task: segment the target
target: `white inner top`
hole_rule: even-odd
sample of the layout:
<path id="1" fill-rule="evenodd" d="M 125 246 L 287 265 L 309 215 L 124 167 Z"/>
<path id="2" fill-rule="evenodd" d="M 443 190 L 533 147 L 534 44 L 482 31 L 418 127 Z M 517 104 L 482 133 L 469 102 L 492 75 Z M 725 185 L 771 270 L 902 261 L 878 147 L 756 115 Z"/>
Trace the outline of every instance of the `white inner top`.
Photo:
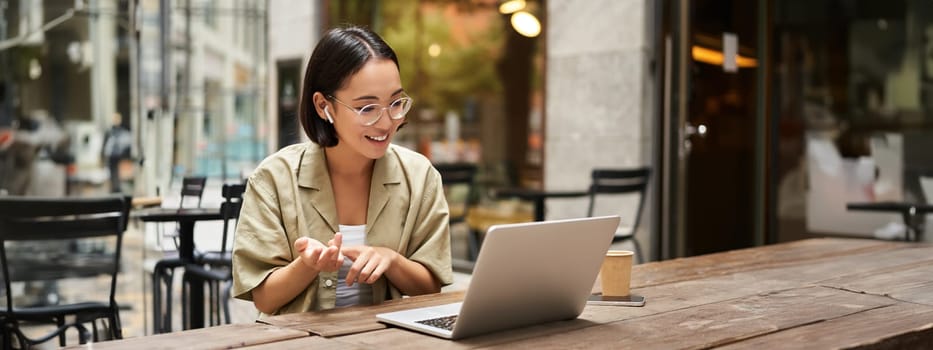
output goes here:
<path id="1" fill-rule="evenodd" d="M 344 256 L 344 261 L 338 273 L 338 277 L 336 293 L 336 307 L 344 307 L 356 305 L 372 305 L 372 285 L 363 283 L 355 283 L 349 287 L 346 284 L 346 276 L 353 262 L 348 258 Z M 339 225 L 339 229 L 343 236 L 342 241 L 342 246 L 347 247 L 360 246 L 365 245 L 365 233 L 366 225 Z"/>

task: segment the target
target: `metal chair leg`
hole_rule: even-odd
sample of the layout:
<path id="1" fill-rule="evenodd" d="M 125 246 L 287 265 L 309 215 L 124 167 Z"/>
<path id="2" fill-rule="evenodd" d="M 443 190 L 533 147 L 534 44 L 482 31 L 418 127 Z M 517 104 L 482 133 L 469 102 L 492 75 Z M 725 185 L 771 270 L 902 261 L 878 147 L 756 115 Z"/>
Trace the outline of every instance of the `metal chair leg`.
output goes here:
<path id="1" fill-rule="evenodd" d="M 97 324 L 97 320 L 93 320 L 91 321 L 92 331 L 92 338 L 94 342 L 98 342 L 100 341 L 99 332 Z"/>
<path id="2" fill-rule="evenodd" d="M 78 323 L 74 326 L 78 329 L 79 335 L 79 343 L 82 344 L 86 344 L 91 337 L 91 336 L 88 331 L 84 326 L 79 323 Z"/>
<path id="3" fill-rule="evenodd" d="M 59 339 L 59 343 L 61 347 L 65 347 L 66 343 L 65 342 L 65 333 L 63 332 L 61 333 L 60 333 L 58 337 Z M 64 317 L 62 317 L 57 319 L 56 325 L 59 327 L 63 327 L 65 322 Z"/>
<path id="4" fill-rule="evenodd" d="M 172 332 L 172 293 L 174 274 L 173 268 L 157 266 L 154 270 L 152 279 L 153 289 L 153 334 Z M 164 311 L 163 308 L 163 293 L 162 291 L 163 285 L 165 289 L 164 296 Z"/>
<path id="5" fill-rule="evenodd" d="M 221 316 L 223 308 L 221 304 L 222 300 L 221 299 L 221 281 L 213 281 L 214 289 L 214 301 L 216 317 L 216 324 L 219 325 L 223 324 Z"/>
<path id="6" fill-rule="evenodd" d="M 110 328 L 109 326 L 111 339 L 123 339 L 122 324 L 119 315 L 119 311 L 120 310 L 116 309 L 111 311 L 111 315 L 109 316 Z"/>
<path id="7" fill-rule="evenodd" d="M 173 307 L 172 303 L 173 297 L 173 291 L 174 270 L 169 269 L 169 273 L 163 275 L 163 279 L 165 280 L 166 291 L 165 289 L 165 312 L 163 316 L 162 327 L 165 331 L 163 332 L 172 332 L 172 313 Z"/>
<path id="8" fill-rule="evenodd" d="M 190 324 L 188 308 L 189 302 L 189 292 L 188 285 L 185 280 L 185 276 L 183 274 L 182 281 L 181 303 L 182 317 L 182 329 L 185 330 L 190 329 Z"/>
<path id="9" fill-rule="evenodd" d="M 480 233 L 476 230 L 472 229 L 468 229 L 467 237 L 468 249 L 468 260 L 475 262 L 479 252 L 481 244 L 480 239 Z"/>
<path id="10" fill-rule="evenodd" d="M 208 281 L 209 295 L 209 324 L 214 327 L 219 321 L 219 308 L 217 304 L 219 298 L 217 295 L 217 286 L 215 281 Z"/>
<path id="11" fill-rule="evenodd" d="M 231 324 L 231 320 L 230 309 L 229 301 L 231 296 L 231 292 L 232 282 L 228 282 L 225 288 L 223 299 L 224 316 L 225 324 Z"/>
<path id="12" fill-rule="evenodd" d="M 163 332 L 161 318 L 162 318 L 161 299 L 162 298 L 161 293 L 162 284 L 161 277 L 158 271 L 153 271 L 152 280 L 152 289 L 153 297 L 152 295 L 153 329 L 153 334 L 159 334 Z"/>

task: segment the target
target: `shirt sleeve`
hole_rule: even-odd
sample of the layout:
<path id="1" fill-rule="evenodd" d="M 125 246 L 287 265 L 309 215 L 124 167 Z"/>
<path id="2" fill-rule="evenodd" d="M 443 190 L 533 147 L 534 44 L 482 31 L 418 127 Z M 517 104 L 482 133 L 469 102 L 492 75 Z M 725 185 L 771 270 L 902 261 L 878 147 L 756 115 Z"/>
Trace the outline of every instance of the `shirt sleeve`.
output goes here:
<path id="1" fill-rule="evenodd" d="M 449 220 L 449 210 L 444 193 L 440 176 L 434 168 L 430 168 L 424 182 L 425 188 L 423 192 L 422 201 L 412 237 L 422 244 L 413 244 L 409 246 L 408 256 L 410 260 L 418 262 L 425 266 L 443 285 L 450 285 L 453 281 L 451 259 Z"/>
<path id="2" fill-rule="evenodd" d="M 278 205 L 278 199 L 274 191 L 270 190 L 263 178 L 256 173 L 250 179 L 243 197 L 243 202 L 239 220 L 236 231 L 233 252 L 233 295 L 237 298 L 252 301 L 252 290 L 258 286 L 274 271 L 289 264 L 291 260 L 291 250 L 281 218 L 281 211 Z"/>

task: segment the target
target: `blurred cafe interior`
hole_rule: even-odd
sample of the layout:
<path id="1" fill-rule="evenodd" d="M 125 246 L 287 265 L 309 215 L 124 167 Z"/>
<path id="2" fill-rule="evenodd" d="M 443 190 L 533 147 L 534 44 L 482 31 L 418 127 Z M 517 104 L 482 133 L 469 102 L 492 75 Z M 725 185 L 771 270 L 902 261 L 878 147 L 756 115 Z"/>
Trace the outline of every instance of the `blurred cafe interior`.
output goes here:
<path id="1" fill-rule="evenodd" d="M 452 212 L 464 218 L 453 227 L 456 256 L 470 261 L 481 245 L 483 232 L 492 224 L 619 213 L 632 234 L 617 242 L 641 250 L 643 263 L 825 236 L 930 241 L 933 229 L 922 206 L 933 204 L 933 101 L 933 53 L 933 3 L 923 0 L 610 0 L 588 1 L 530 0 L 229 0 L 0 0 L 0 195 L 89 197 L 111 193 L 110 175 L 119 176 L 120 192 L 135 198 L 156 198 L 155 206 L 178 207 L 184 178 L 206 177 L 203 207 L 220 206 L 222 184 L 242 182 L 262 159 L 284 146 L 307 141 L 296 118 L 304 68 L 316 42 L 325 30 L 345 23 L 370 26 L 398 53 L 402 83 L 415 102 L 394 142 L 422 153 L 438 166 L 469 165 L 468 186 L 448 189 Z M 645 170 L 641 190 L 608 199 L 595 197 L 594 174 L 599 169 Z M 131 135 L 127 153 L 110 171 L 102 151 L 113 127 L 125 128 Z"/>
<path id="2" fill-rule="evenodd" d="M 533 200 L 500 194 L 499 188 L 524 188 L 539 191 L 547 219 L 586 215 L 587 197 L 548 197 L 550 191 L 588 191 L 593 168 L 651 168 L 641 222 L 636 231 L 652 261 L 822 235 L 865 236 L 894 240 L 923 225 L 923 214 L 904 222 L 899 213 L 847 210 L 847 202 L 927 202 L 930 172 L 928 89 L 931 6 L 920 0 L 867 1 L 857 0 L 781 1 L 683 0 L 580 3 L 493 0 L 317 1 L 298 6 L 291 2 L 233 1 L 229 6 L 213 1 L 110 0 L 65 2 L 4 0 L 0 133 L 3 183 L 7 194 L 54 192 L 75 196 L 102 192 L 107 174 L 99 153 L 114 114 L 133 135 L 132 156 L 120 163 L 120 175 L 130 195 L 161 196 L 185 176 L 240 179 L 265 156 L 286 145 L 306 140 L 294 120 L 302 73 L 313 42 L 327 28 L 346 23 L 369 25 L 388 40 L 399 54 L 403 83 L 416 102 L 396 143 L 425 154 L 436 163 L 464 163 L 477 165 L 473 189 L 452 193 L 477 209 L 472 218 L 507 213 L 506 221 L 533 218 Z M 610 212 L 636 212 L 640 200 L 629 198 L 607 206 Z M 25 179 L 35 172 L 42 175 L 30 186 Z M 604 8 L 616 17 L 592 14 Z"/>
<path id="3" fill-rule="evenodd" d="M 484 203 L 503 202 L 494 189 L 513 186 L 549 191 L 587 190 L 590 169 L 645 167 L 653 169 L 638 235 L 652 260 L 694 255 L 820 236 L 908 239 L 911 230 L 933 230 L 921 214 L 906 221 L 900 212 L 847 210 L 847 204 L 871 202 L 932 203 L 931 109 L 925 107 L 928 41 L 932 7 L 925 1 L 901 0 L 890 2 L 847 0 L 797 1 L 676 0 L 589 4 L 529 1 L 525 10 L 541 18 L 541 35 L 531 38 L 522 36 L 489 1 L 424 2 L 416 13 L 402 3 L 330 3 L 328 21 L 372 24 L 382 30 L 390 42 L 402 42 L 403 78 L 421 99 L 399 142 L 430 156 L 436 163 L 465 162 L 480 164 L 477 199 Z M 585 198 L 547 198 L 547 219 L 584 215 Z M 612 24 L 570 16 L 606 6 L 626 15 Z M 636 211 L 638 200 L 627 198 L 605 206 L 624 217 Z"/>

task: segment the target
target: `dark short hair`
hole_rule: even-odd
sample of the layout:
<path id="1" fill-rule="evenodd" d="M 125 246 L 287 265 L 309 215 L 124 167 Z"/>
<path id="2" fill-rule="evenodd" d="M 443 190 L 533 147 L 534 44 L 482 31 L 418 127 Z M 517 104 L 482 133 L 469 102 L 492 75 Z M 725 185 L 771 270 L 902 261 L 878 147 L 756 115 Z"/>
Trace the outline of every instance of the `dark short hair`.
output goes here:
<path id="1" fill-rule="evenodd" d="M 347 79 L 356 73 L 368 62 L 373 59 L 390 59 L 398 66 L 398 60 L 396 54 L 382 38 L 367 28 L 354 26 L 335 28 L 326 32 L 316 46 L 308 62 L 304 78 L 298 117 L 305 132 L 310 140 L 324 147 L 332 147 L 338 144 L 336 132 L 332 124 L 320 118 L 314 106 L 312 97 L 315 92 L 319 92 L 329 99 L 344 85 Z"/>

